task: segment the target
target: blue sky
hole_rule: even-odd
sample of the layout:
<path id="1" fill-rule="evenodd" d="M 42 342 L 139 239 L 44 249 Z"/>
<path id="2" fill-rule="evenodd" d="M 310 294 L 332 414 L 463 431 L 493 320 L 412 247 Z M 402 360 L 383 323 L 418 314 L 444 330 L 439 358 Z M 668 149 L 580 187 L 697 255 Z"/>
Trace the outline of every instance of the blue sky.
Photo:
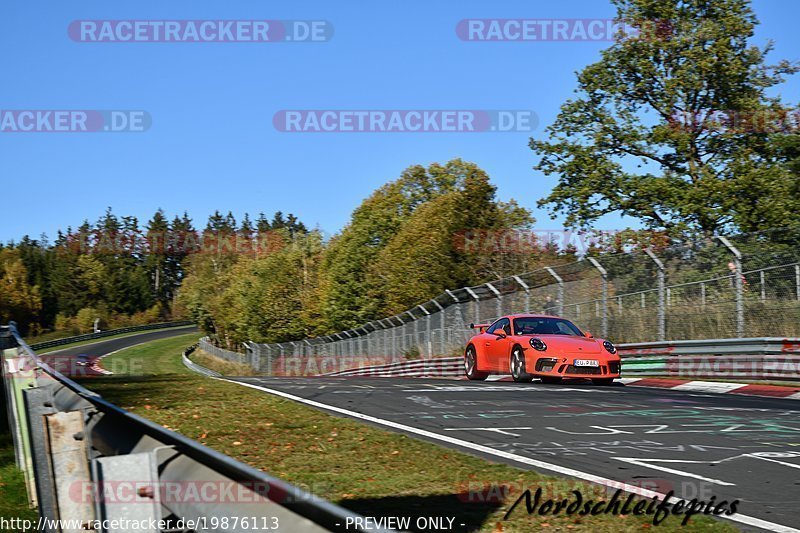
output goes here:
<path id="1" fill-rule="evenodd" d="M 539 229 L 561 227 L 534 205 L 556 182 L 532 171 L 536 156 L 527 148 L 529 133 L 283 133 L 273 130 L 272 116 L 281 109 L 534 109 L 540 121 L 532 136 L 540 137 L 575 87 L 575 71 L 597 60 L 605 43 L 567 42 L 480 43 L 459 41 L 454 28 L 464 18 L 612 18 L 615 10 L 606 1 L 409 1 L 398 3 L 347 0 L 291 2 L 240 1 L 233 3 L 197 1 L 140 1 L 4 2 L 0 7 L 0 46 L 4 52 L 0 109 L 142 109 L 152 115 L 152 128 L 144 133 L 0 133 L 0 173 L 5 197 L 0 215 L 0 242 L 77 225 L 85 218 L 96 220 L 109 205 L 120 215 L 136 215 L 144 223 L 159 206 L 171 216 L 187 210 L 200 227 L 215 209 L 232 211 L 239 219 L 244 212 L 294 212 L 306 223 L 333 234 L 346 224 L 352 210 L 374 189 L 397 176 L 406 166 L 462 158 L 475 162 L 490 173 L 501 199 L 514 198 L 534 211 Z M 71 42 L 66 33 L 69 22 L 81 19 L 303 19 L 331 21 L 336 36 L 327 43 L 184 43 L 96 44 Z M 759 0 L 752 4 L 761 22 L 754 43 L 762 45 L 772 38 L 777 46 L 772 58 L 798 59 L 800 35 L 796 28 L 797 4 L 775 0 Z M 796 104 L 800 80 L 792 79 L 779 90 L 785 99 Z M 635 224 L 610 215 L 597 228 L 614 229 Z"/>

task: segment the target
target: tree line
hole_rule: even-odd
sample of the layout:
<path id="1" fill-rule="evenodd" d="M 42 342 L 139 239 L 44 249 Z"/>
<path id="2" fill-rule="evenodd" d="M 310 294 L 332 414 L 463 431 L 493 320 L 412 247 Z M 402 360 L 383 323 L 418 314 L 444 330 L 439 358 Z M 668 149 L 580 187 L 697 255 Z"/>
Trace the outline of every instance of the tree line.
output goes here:
<path id="1" fill-rule="evenodd" d="M 209 217 L 205 229 L 197 230 L 187 213 L 169 220 L 160 209 L 142 226 L 136 217 L 115 215 L 110 207 L 95 223 L 85 221 L 78 227 L 60 231 L 52 243 L 45 234 L 37 240 L 25 235 L 21 240 L 0 245 L 0 324 L 14 319 L 24 335 L 35 336 L 50 333 L 67 334 L 91 332 L 99 318 L 98 327 L 106 329 L 187 317 L 186 310 L 177 303 L 177 295 L 191 255 L 202 253 L 223 253 L 235 249 L 251 235 L 271 237 L 262 241 L 269 243 L 280 239 L 276 232 L 286 231 L 290 234 L 307 232 L 306 228 L 294 215 L 277 212 L 270 219 L 262 213 L 254 221 L 246 214 L 239 223 L 229 211 L 226 216 L 217 211 Z"/>

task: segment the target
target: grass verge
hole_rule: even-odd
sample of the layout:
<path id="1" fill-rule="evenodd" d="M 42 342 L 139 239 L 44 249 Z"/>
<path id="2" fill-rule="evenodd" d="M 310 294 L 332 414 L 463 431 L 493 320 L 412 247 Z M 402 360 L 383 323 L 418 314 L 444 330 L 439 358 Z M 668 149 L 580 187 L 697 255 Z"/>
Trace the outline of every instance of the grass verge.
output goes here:
<path id="1" fill-rule="evenodd" d="M 254 376 L 258 374 L 250 365 L 228 361 L 212 355 L 200 349 L 197 349 L 188 357 L 195 363 L 206 368 L 217 372 L 225 376 Z"/>
<path id="2" fill-rule="evenodd" d="M 165 339 L 123 350 L 109 357 L 121 359 L 119 367 L 145 369 L 137 375 L 117 375 L 83 380 L 86 386 L 119 405 L 259 469 L 267 471 L 342 506 L 367 516 L 455 516 L 455 531 L 589 531 L 596 532 L 639 531 L 652 527 L 651 518 L 631 515 L 565 516 L 528 516 L 522 503 L 506 522 L 502 517 L 520 493 L 520 488 L 542 488 L 546 496 L 567 496 L 572 489 L 581 490 L 586 498 L 599 497 L 597 487 L 492 462 L 347 419 L 339 418 L 305 406 L 224 381 L 205 378 L 189 372 L 181 363 L 180 352 L 197 339 L 195 334 Z M 731 524 L 696 516 L 683 528 L 679 517 L 671 516 L 659 525 L 659 531 L 737 531 Z"/>
<path id="3" fill-rule="evenodd" d="M 12 435 L 8 433 L 0 433 L 0 517 L 7 519 L 18 518 L 24 520 L 36 520 L 38 515 L 35 509 L 29 508 L 24 478 L 23 474 L 16 467 Z"/>

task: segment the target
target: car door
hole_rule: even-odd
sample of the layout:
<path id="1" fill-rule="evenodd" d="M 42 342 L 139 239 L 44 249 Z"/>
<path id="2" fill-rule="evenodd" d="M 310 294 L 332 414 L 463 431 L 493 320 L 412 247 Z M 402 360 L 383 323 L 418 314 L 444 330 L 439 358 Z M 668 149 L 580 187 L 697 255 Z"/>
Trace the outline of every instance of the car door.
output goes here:
<path id="1" fill-rule="evenodd" d="M 496 371 L 508 372 L 508 359 L 510 355 L 510 345 L 511 341 L 509 337 L 511 329 L 509 318 L 501 318 L 488 328 L 485 335 L 484 346 L 486 356 L 489 370 Z"/>

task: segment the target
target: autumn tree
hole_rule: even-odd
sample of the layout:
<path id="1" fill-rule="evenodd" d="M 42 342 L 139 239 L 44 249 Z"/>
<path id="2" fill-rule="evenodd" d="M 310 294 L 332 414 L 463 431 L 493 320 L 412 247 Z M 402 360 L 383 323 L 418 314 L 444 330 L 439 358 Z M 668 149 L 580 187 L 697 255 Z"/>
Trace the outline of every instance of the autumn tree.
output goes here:
<path id="1" fill-rule="evenodd" d="M 668 230 L 671 234 L 699 233 L 708 236 L 718 232 L 780 224 L 791 219 L 798 206 L 797 177 L 781 169 L 772 141 L 786 133 L 775 117 L 786 117 L 787 105 L 767 93 L 798 68 L 784 61 L 771 66 L 765 62 L 772 44 L 759 48 L 750 44 L 757 21 L 747 0 L 612 0 L 617 7 L 617 18 L 642 30 L 638 37 L 623 37 L 601 53 L 601 59 L 578 73 L 576 97 L 566 101 L 544 139 L 532 139 L 529 146 L 540 158 L 534 168 L 559 180 L 553 191 L 539 202 L 554 214 L 564 213 L 570 226 L 587 226 L 609 212 L 637 218 L 648 228 Z"/>

